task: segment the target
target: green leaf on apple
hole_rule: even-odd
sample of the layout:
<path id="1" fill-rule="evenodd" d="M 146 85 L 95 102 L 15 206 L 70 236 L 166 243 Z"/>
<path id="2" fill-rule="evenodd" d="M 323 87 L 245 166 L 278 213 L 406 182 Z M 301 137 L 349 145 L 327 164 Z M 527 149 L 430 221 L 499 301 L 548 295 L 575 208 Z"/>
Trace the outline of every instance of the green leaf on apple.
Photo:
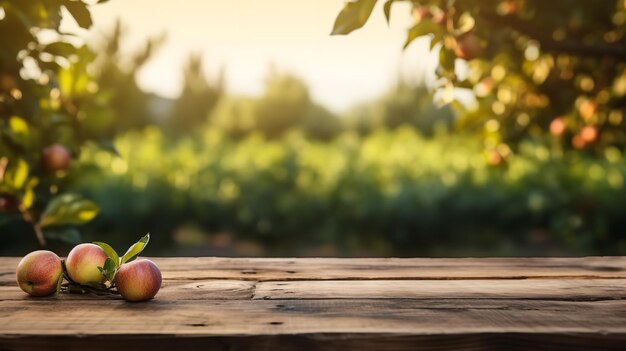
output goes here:
<path id="1" fill-rule="evenodd" d="M 103 274 L 108 282 L 112 282 L 114 278 L 115 274 L 117 270 L 117 266 L 113 259 L 109 257 L 107 257 L 103 266 L 102 267 L 98 267 L 99 271 Z"/>
<path id="2" fill-rule="evenodd" d="M 108 257 L 112 259 L 115 264 L 115 268 L 119 267 L 120 263 L 120 259 L 118 254 L 109 244 L 102 242 L 93 242 L 93 244 L 100 246 L 107 255 Z"/>
<path id="3" fill-rule="evenodd" d="M 131 246 L 123 256 L 121 260 L 121 264 L 125 263 L 130 262 L 136 258 L 144 249 L 147 245 L 149 241 L 150 237 L 149 233 L 144 236 L 136 243 Z"/>

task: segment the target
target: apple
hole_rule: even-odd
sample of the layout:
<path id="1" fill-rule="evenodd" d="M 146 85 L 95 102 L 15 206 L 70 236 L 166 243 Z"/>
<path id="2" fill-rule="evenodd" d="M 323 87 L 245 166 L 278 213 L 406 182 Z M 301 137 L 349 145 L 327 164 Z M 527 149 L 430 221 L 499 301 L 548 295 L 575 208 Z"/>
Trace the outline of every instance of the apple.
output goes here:
<path id="1" fill-rule="evenodd" d="M 58 282 L 63 273 L 63 269 L 61 259 L 53 252 L 45 250 L 39 250 L 30 253 L 23 257 L 19 263 L 16 270 L 17 283 L 22 290 L 32 296 L 45 296 L 53 294 L 56 290 Z"/>
<path id="2" fill-rule="evenodd" d="M 129 263 L 123 264 L 116 273 L 115 280 L 116 286 L 118 291 L 125 300 L 135 302 L 148 300 L 154 297 L 160 289 L 162 281 L 162 275 L 157 265 L 149 259 L 139 259 Z"/>
<path id="3" fill-rule="evenodd" d="M 456 40 L 456 44 L 454 50 L 457 57 L 467 60 L 472 60 L 482 55 L 483 50 L 480 39 L 479 37 L 472 33 L 469 33 L 462 36 Z"/>
<path id="4" fill-rule="evenodd" d="M 426 6 L 414 6 L 412 10 L 412 13 L 415 23 L 419 23 L 423 20 L 430 17 L 431 16 L 430 9 Z"/>
<path id="5" fill-rule="evenodd" d="M 555 119 L 550 123 L 550 133 L 555 136 L 560 136 L 565 132 L 566 126 L 565 122 L 563 118 L 560 117 Z"/>
<path id="6" fill-rule="evenodd" d="M 523 6 L 520 2 L 521 1 L 511 0 L 505 0 L 500 3 L 497 8 L 498 13 L 502 15 L 511 15 L 520 12 Z"/>
<path id="7" fill-rule="evenodd" d="M 42 157 L 45 168 L 53 172 L 65 170 L 69 168 L 71 160 L 71 156 L 70 153 L 66 147 L 60 144 L 53 144 L 46 147 L 42 150 Z"/>
<path id="8" fill-rule="evenodd" d="M 597 139 L 598 135 L 598 131 L 595 126 L 586 126 L 580 131 L 580 135 L 582 139 L 585 143 L 591 143 L 595 141 Z"/>
<path id="9" fill-rule="evenodd" d="M 8 194 L 0 194 L 0 213 L 14 213 L 18 211 L 19 209 L 19 205 L 18 201 L 15 196 Z"/>
<path id="10" fill-rule="evenodd" d="M 89 243 L 84 243 L 76 246 L 71 250 L 66 259 L 65 264 L 67 272 L 70 278 L 75 282 L 82 285 L 96 285 L 104 283 L 106 279 L 103 274 L 99 271 L 98 266 L 102 267 L 108 257 L 102 248 L 97 245 Z"/>

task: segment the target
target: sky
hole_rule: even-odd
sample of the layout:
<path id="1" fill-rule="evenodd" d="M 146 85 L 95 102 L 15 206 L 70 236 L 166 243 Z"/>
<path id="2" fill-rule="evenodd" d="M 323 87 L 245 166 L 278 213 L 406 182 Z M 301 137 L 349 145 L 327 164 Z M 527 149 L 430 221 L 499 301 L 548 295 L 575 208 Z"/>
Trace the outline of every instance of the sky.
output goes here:
<path id="1" fill-rule="evenodd" d="M 176 97 L 180 92 L 182 80 L 182 68 L 190 53 L 202 53 L 206 75 L 216 76 L 223 67 L 227 90 L 233 94 L 257 95 L 262 92 L 264 80 L 272 66 L 280 71 L 295 74 L 306 81 L 315 100 L 338 112 L 343 111 L 353 105 L 380 96 L 397 82 L 399 75 L 410 81 L 419 80 L 420 68 L 428 61 L 424 41 L 412 44 L 404 53 L 401 49 L 406 37 L 406 29 L 411 25 L 410 6 L 401 2 L 393 6 L 391 27 L 386 24 L 380 1 L 365 27 L 346 36 L 329 36 L 333 22 L 345 3 L 341 0 L 230 0 L 226 1 L 208 0 L 167 1 L 161 0 L 114 0 L 91 7 L 95 25 L 89 33 L 89 41 L 95 41 L 110 30 L 118 17 L 127 28 L 127 37 L 121 49 L 131 52 L 142 46 L 146 38 L 165 33 L 168 40 L 139 74 L 138 78 L 141 88 L 168 97 Z"/>

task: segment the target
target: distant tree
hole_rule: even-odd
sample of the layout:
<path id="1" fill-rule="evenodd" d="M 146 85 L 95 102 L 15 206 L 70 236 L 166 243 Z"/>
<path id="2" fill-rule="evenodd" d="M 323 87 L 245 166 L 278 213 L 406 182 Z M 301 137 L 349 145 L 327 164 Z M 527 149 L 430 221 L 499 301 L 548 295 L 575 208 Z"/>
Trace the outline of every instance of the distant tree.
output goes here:
<path id="1" fill-rule="evenodd" d="M 191 133 L 199 127 L 207 123 L 209 116 L 223 94 L 223 78 L 221 74 L 218 78 L 213 81 L 208 80 L 203 70 L 201 55 L 191 55 L 184 69 L 184 81 L 182 91 L 180 95 L 175 101 L 169 113 L 166 123 L 168 131 L 176 135 L 181 135 Z"/>
<path id="2" fill-rule="evenodd" d="M 241 138 L 246 136 L 255 130 L 255 115 L 256 99 L 249 97 L 242 97 L 224 96 L 219 102 L 213 111 L 210 119 L 211 123 L 219 128 L 232 138 Z"/>
<path id="3" fill-rule="evenodd" d="M 308 88 L 302 80 L 292 75 L 279 73 L 273 70 L 266 80 L 264 95 L 258 100 L 255 112 L 255 124 L 256 128 L 270 138 L 280 136 L 286 131 L 297 126 L 300 126 L 304 120 L 305 115 L 312 104 Z"/>
<path id="4" fill-rule="evenodd" d="M 226 97 L 221 100 L 212 115 L 212 123 L 226 132 L 232 137 L 237 138 L 243 137 L 253 132 L 259 132 L 269 138 L 276 138 L 280 137 L 289 130 L 298 129 L 310 138 L 324 140 L 332 139 L 342 130 L 342 126 L 337 116 L 327 109 L 311 100 L 308 88 L 305 82 L 294 75 L 282 73 L 271 70 L 266 80 L 265 90 L 261 97 L 256 98 L 242 97 Z"/>
<path id="5" fill-rule="evenodd" d="M 412 126 L 419 130 L 423 135 L 431 136 L 437 127 L 441 127 L 445 129 L 450 130 L 453 124 L 455 116 L 454 111 L 448 106 L 437 106 L 433 101 L 433 97 L 424 86 L 411 86 L 405 82 L 401 82 L 378 101 L 375 107 L 375 111 L 374 118 L 377 119 L 376 123 L 390 129 L 394 129 L 400 126 L 407 125 Z"/>
<path id="6" fill-rule="evenodd" d="M 330 140 L 339 134 L 343 128 L 338 116 L 320 104 L 315 103 L 311 103 L 308 108 L 301 123 L 301 128 L 307 136 L 313 139 L 324 140 Z"/>
<path id="7" fill-rule="evenodd" d="M 102 43 L 95 47 L 99 53 L 96 62 L 96 79 L 101 89 L 110 95 L 110 103 L 113 113 L 108 124 L 101 126 L 101 133 L 107 133 L 113 135 L 122 131 L 142 128 L 149 124 L 156 122 L 149 105 L 153 94 L 146 92 L 139 87 L 137 81 L 137 75 L 144 66 L 163 43 L 165 39 L 164 35 L 147 39 L 144 46 L 133 53 L 124 53 L 121 48 L 124 38 L 125 31 L 121 22 L 118 20 L 110 33 L 104 37 Z M 128 56 L 131 60 L 125 60 Z"/>
<path id="8" fill-rule="evenodd" d="M 425 136 L 432 136 L 436 129 L 452 130 L 456 116 L 455 111 L 448 105 L 440 106 L 433 102 L 433 95 L 425 87 L 420 85 L 415 86 L 401 81 L 378 99 L 365 104 L 357 105 L 347 112 L 344 122 L 346 128 L 357 132 L 361 135 L 366 135 L 379 128 L 393 129 L 403 126 L 410 126 L 418 130 Z"/>
<path id="9" fill-rule="evenodd" d="M 539 0 L 407 0 L 413 7 L 414 26 L 409 29 L 405 47 L 419 36 L 428 35 L 432 40 L 431 47 L 440 48 L 440 63 L 438 71 L 442 99 L 448 103 L 454 100 L 454 88 L 472 88 L 481 103 L 476 112 L 465 115 L 460 121 L 465 127 L 483 130 L 486 148 L 495 148 L 508 144 L 514 145 L 523 138 L 547 136 L 563 146 L 578 149 L 593 148 L 600 149 L 610 145 L 626 147 L 626 122 L 624 118 L 626 105 L 626 3 L 622 0 L 589 1 L 571 0 L 548 1 Z M 348 2 L 337 18 L 332 34 L 347 34 L 365 24 L 377 0 L 357 0 Z M 384 5 L 385 15 L 389 21 L 392 4 L 405 0 L 387 0 Z M 467 61 L 470 72 L 460 76 L 457 67 Z"/>

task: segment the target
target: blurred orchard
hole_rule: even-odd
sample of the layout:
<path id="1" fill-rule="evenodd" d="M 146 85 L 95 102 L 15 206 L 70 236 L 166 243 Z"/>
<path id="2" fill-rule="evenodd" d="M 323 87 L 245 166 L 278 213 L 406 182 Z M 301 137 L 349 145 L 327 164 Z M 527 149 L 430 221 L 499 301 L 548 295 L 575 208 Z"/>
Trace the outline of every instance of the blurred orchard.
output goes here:
<path id="1" fill-rule="evenodd" d="M 109 242 L 114 246 L 126 245 L 139 235 L 150 231 L 154 255 L 448 256 L 477 255 L 553 255 L 626 254 L 626 161 L 623 155 L 626 143 L 626 0 L 583 1 L 495 0 L 385 0 L 382 11 L 390 22 L 395 3 L 411 2 L 414 25 L 407 29 L 406 47 L 418 37 L 428 36 L 440 59 L 434 88 L 401 81 L 381 97 L 362 103 L 339 116 L 312 98 L 306 82 L 291 73 L 269 67 L 263 93 L 258 96 L 234 96 L 225 89 L 223 74 L 205 75 L 200 54 L 190 55 L 184 68 L 184 86 L 178 99 L 168 99 L 143 91 L 137 83 L 137 72 L 148 62 L 166 38 L 147 38 L 143 47 L 124 53 L 125 25 L 119 22 L 100 41 L 88 46 L 60 27 L 62 16 L 70 16 L 81 28 L 90 28 L 99 1 L 61 0 L 30 1 L 0 0 L 0 254 L 16 255 L 46 244 L 63 252 L 73 243 L 96 240 Z M 365 26 L 377 0 L 348 1 L 339 14 L 328 13 L 329 29 L 335 16 L 333 35 L 347 34 Z M 476 98 L 476 106 L 458 103 L 458 93 L 469 93 Z"/>

